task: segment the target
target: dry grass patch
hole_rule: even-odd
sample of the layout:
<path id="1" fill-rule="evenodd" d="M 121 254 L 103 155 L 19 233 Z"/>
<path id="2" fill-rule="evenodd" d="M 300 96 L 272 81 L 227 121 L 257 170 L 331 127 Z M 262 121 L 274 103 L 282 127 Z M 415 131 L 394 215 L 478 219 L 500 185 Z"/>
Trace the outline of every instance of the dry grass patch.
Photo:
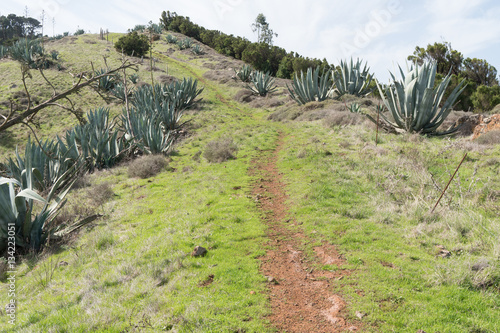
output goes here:
<path id="1" fill-rule="evenodd" d="M 231 159 L 235 159 L 235 156 L 238 150 L 238 149 L 232 138 L 224 138 L 216 140 L 210 141 L 205 148 L 203 155 L 207 160 L 208 162 L 213 163 L 220 163 Z"/>
<path id="2" fill-rule="evenodd" d="M 478 143 L 478 144 L 485 145 L 492 145 L 499 144 L 500 142 L 500 130 L 494 130 L 481 135 L 474 141 Z"/>
<path id="3" fill-rule="evenodd" d="M 147 155 L 139 158 L 135 160 L 130 163 L 128 169 L 128 173 L 129 177 L 134 178 L 141 178 L 143 179 L 152 177 L 156 175 L 166 168 L 168 164 L 164 156 L 158 155 Z"/>

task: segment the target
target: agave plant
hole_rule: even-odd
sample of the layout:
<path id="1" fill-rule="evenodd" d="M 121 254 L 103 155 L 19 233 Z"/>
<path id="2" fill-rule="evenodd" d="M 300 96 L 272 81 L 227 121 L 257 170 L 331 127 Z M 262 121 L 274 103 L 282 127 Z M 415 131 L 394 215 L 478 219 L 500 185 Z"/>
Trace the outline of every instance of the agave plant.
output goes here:
<path id="1" fill-rule="evenodd" d="M 155 154 L 166 153 L 170 148 L 175 140 L 175 137 L 172 130 L 167 129 L 164 125 L 164 120 L 165 114 L 157 113 L 149 114 L 134 107 L 131 107 L 128 113 L 124 110 L 122 117 L 122 122 L 124 126 L 125 136 L 127 138 L 143 152 L 149 154 Z"/>
<path id="2" fill-rule="evenodd" d="M 113 96 L 122 101 L 125 101 L 125 90 L 124 86 L 122 82 L 119 82 L 114 85 L 113 89 L 110 90 L 110 92 Z M 130 96 L 131 92 L 131 90 L 128 90 L 127 93 L 127 97 Z"/>
<path id="3" fill-rule="evenodd" d="M 193 44 L 193 40 L 191 38 L 187 37 L 182 40 L 176 42 L 179 47 L 181 51 L 182 50 L 186 49 L 191 48 Z"/>
<path id="4" fill-rule="evenodd" d="M 236 77 L 240 79 L 243 82 L 250 82 L 254 71 L 254 69 L 249 65 L 244 64 L 239 70 L 234 69 Z"/>
<path id="5" fill-rule="evenodd" d="M 166 37 L 166 39 L 167 43 L 172 44 L 176 44 L 178 41 L 177 37 L 174 36 L 170 34 L 169 33 Z"/>
<path id="6" fill-rule="evenodd" d="M 323 71 L 319 76 L 320 68 L 318 67 L 313 71 L 311 67 L 307 69 L 306 77 L 302 71 L 301 72 L 300 79 L 296 73 L 292 84 L 293 90 L 287 87 L 291 97 L 300 105 L 302 105 L 312 101 L 323 101 L 329 97 L 332 87 L 331 75 L 329 71 L 327 72 Z"/>
<path id="7" fill-rule="evenodd" d="M 205 53 L 202 47 L 199 46 L 201 45 L 196 44 L 191 47 L 191 49 L 192 53 L 196 55 L 203 55 Z"/>
<path id="8" fill-rule="evenodd" d="M 274 82 L 274 78 L 267 72 L 265 73 L 261 71 L 257 71 L 252 75 L 251 84 L 253 85 L 247 85 L 247 88 L 251 90 L 255 94 L 262 96 L 265 96 L 270 93 L 274 92 L 277 88 L 277 86 L 273 86 Z"/>
<path id="9" fill-rule="evenodd" d="M 139 79 L 139 75 L 136 73 L 134 73 L 130 75 L 129 74 L 128 78 L 131 82 L 131 83 L 135 84 L 137 83 Z"/>
<path id="10" fill-rule="evenodd" d="M 162 93 L 170 102 L 174 103 L 177 109 L 184 109 L 191 108 L 194 104 L 201 100 L 196 100 L 196 97 L 202 93 L 204 88 L 198 89 L 197 84 L 198 80 L 190 78 L 183 78 L 182 81 L 176 81 L 162 87 Z"/>
<path id="11" fill-rule="evenodd" d="M 388 86 L 384 92 L 378 84 L 377 85 L 385 106 L 390 112 L 394 120 L 390 119 L 381 113 L 380 115 L 391 127 L 411 133 L 419 133 L 425 135 L 443 135 L 450 134 L 456 131 L 459 127 L 453 127 L 443 132 L 437 132 L 437 128 L 441 125 L 451 111 L 454 103 L 465 88 L 464 79 L 456 86 L 447 99 L 443 101 L 444 96 L 451 79 L 451 75 L 447 75 L 438 85 L 435 85 L 435 80 L 437 68 L 437 63 L 433 63 L 425 63 L 420 67 L 417 65 L 411 67 L 406 75 L 400 67 L 399 67 L 402 78 L 401 81 L 396 80 L 395 76 L 391 73 L 393 83 Z M 370 116 L 370 120 L 375 121 Z"/>
<path id="12" fill-rule="evenodd" d="M 369 88 L 368 89 L 373 77 L 369 72 L 366 62 L 362 70 L 362 61 L 358 59 L 355 64 L 351 58 L 350 62 L 345 61 L 341 61 L 340 68 L 336 69 L 333 74 L 333 78 L 335 86 L 334 92 L 336 93 L 337 97 L 347 94 L 357 96 L 366 96 L 374 90 Z"/>
<path id="13" fill-rule="evenodd" d="M 75 161 L 82 160 L 86 161 L 89 170 L 105 168 L 109 168 L 118 162 L 126 149 L 124 142 L 118 136 L 118 131 L 113 131 L 114 125 L 109 119 L 109 109 L 100 107 L 94 111 L 90 110 L 87 114 L 88 122 L 83 125 L 77 125 L 72 129 L 67 131 L 65 135 L 65 142 L 58 137 L 59 145 L 59 149 L 67 158 Z"/>
<path id="14" fill-rule="evenodd" d="M 113 89 L 115 85 L 116 79 L 116 75 L 112 74 L 101 77 L 97 82 L 97 89 L 107 92 Z M 100 68 L 102 69 L 96 70 L 94 75 L 97 76 L 102 75 L 107 73 L 106 69 Z"/>
<path id="15" fill-rule="evenodd" d="M 39 39 L 29 39 L 21 38 L 13 45 L 8 49 L 8 53 L 10 57 L 14 60 L 18 61 L 22 64 L 34 69 L 42 68 L 48 68 L 50 64 L 46 59 L 45 51 Z"/>
<path id="16" fill-rule="evenodd" d="M 54 185 L 57 179 L 72 166 L 73 162 L 61 154 L 57 143 L 51 140 L 43 141 L 38 144 L 34 142 L 28 136 L 28 141 L 26 145 L 24 157 L 21 156 L 16 148 L 16 159 L 8 158 L 6 165 L 6 173 L 9 177 L 17 180 L 22 183 L 26 177 L 23 171 L 26 169 L 27 159 L 31 161 L 34 176 L 33 183 L 34 189 L 44 192 Z"/>
<path id="17" fill-rule="evenodd" d="M 71 168 L 56 179 L 45 198 L 35 191 L 34 186 L 34 173 L 40 171 L 32 167 L 30 155 L 26 159 L 26 167 L 23 171 L 24 177 L 22 181 L 12 178 L 0 177 L 0 253 L 6 249 L 7 245 L 8 236 L 14 236 L 16 246 L 39 251 L 48 238 L 56 232 L 56 228 L 50 225 L 52 220 L 65 203 L 65 197 L 76 179 L 77 170 L 76 167 Z M 34 204 L 34 200 L 41 203 L 41 208 Z"/>

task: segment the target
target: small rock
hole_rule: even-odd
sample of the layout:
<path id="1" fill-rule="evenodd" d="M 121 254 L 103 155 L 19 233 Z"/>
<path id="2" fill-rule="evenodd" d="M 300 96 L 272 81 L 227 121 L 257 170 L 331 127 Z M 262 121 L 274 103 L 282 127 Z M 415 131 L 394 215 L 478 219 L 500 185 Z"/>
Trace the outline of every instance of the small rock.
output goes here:
<path id="1" fill-rule="evenodd" d="M 197 257 L 201 256 L 205 256 L 205 255 L 208 251 L 204 247 L 198 246 L 196 246 L 191 254 L 191 256 Z"/>
<path id="2" fill-rule="evenodd" d="M 267 279 L 269 283 L 278 284 L 280 283 L 275 279 L 275 278 L 271 276 L 267 276 Z"/>
<path id="3" fill-rule="evenodd" d="M 359 319 L 361 319 L 366 316 L 366 314 L 358 311 L 356 311 L 355 314 Z"/>
<path id="4" fill-rule="evenodd" d="M 477 272 L 482 270 L 490 266 L 488 262 L 485 260 L 483 260 L 476 263 L 471 267 L 472 271 L 476 271 Z"/>

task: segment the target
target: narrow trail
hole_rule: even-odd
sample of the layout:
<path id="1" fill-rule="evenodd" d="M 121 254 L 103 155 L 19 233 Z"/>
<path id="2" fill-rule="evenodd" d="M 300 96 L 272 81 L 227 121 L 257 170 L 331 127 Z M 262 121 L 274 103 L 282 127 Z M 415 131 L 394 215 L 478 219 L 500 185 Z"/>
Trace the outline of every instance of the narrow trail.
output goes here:
<path id="1" fill-rule="evenodd" d="M 270 323 L 280 332 L 342 332 L 357 331 L 359 326 L 355 326 L 344 319 L 345 311 L 345 303 L 340 296 L 334 295 L 331 291 L 330 285 L 342 277 L 344 273 L 340 271 L 332 272 L 313 269 L 313 264 L 317 263 L 341 266 L 342 260 L 332 245 L 325 245 L 314 248 L 315 258 L 307 258 L 301 250 L 302 243 L 309 241 L 308 237 L 301 232 L 292 231 L 285 224 L 300 222 L 289 219 L 286 201 L 285 185 L 282 180 L 282 176 L 277 167 L 278 154 L 284 145 L 284 134 L 280 133 L 276 149 L 272 151 L 264 152 L 253 161 L 250 174 L 259 178 L 253 186 L 253 192 L 268 228 L 267 234 L 270 248 L 265 256 L 261 258 L 261 273 L 268 277 L 269 295 L 271 306 Z"/>

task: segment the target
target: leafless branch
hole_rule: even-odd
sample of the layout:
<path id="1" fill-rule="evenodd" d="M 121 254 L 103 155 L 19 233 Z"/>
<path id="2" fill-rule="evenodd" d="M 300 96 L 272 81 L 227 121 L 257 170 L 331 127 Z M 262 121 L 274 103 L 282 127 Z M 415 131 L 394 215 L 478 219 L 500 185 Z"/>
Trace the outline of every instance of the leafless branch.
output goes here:
<path id="1" fill-rule="evenodd" d="M 28 97 L 28 104 L 26 110 L 23 112 L 14 116 L 11 114 L 7 117 L 3 117 L 4 121 L 0 125 L 0 132 L 5 130 L 15 125 L 22 123 L 27 119 L 31 119 L 40 111 L 51 105 L 55 105 L 56 102 L 62 99 L 68 99 L 68 96 L 79 91 L 83 88 L 89 86 L 94 82 L 101 78 L 124 69 L 136 66 L 126 60 L 118 67 L 110 70 L 103 74 L 99 75 L 92 74 L 92 77 L 86 78 L 86 82 L 81 82 L 85 75 L 83 72 L 77 75 L 78 79 L 77 83 L 74 83 L 72 87 L 61 93 L 56 94 L 50 98 L 36 106 L 32 106 L 29 92 L 26 85 L 25 79 L 29 75 L 23 68 L 23 74 L 22 78 L 24 87 Z"/>

